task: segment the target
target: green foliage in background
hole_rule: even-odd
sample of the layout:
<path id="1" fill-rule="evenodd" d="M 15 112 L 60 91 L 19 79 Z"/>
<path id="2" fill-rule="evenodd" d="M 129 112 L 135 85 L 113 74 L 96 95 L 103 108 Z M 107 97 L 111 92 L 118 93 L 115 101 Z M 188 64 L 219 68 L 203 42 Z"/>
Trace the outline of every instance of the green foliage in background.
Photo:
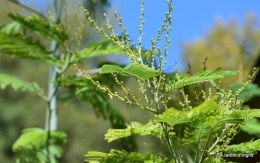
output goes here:
<path id="1" fill-rule="evenodd" d="M 67 140 L 66 139 L 66 135 L 64 132 L 60 131 L 53 131 L 49 132 L 45 130 L 37 128 L 27 128 L 29 129 L 24 129 L 22 134 L 19 138 L 14 144 L 13 147 L 13 151 L 18 154 L 17 155 L 18 157 L 17 162 L 22 162 L 20 163 L 29 162 L 57 162 L 55 158 L 57 157 L 61 157 L 62 153 L 62 147 Z M 49 157 L 50 153 L 54 153 L 52 157 Z"/>
<path id="2" fill-rule="evenodd" d="M 53 95 L 48 95 L 38 83 L 34 82 L 30 83 L 10 74 L 0 74 L 0 89 L 6 89 L 9 85 L 15 90 L 28 91 L 32 92 L 41 97 L 47 104 L 47 109 L 51 109 L 51 100 L 57 97 L 57 104 L 76 98 L 81 101 L 91 104 L 97 114 L 102 114 L 104 118 L 108 118 L 113 128 L 125 128 L 126 119 L 110 104 L 108 95 L 98 89 L 90 82 L 85 79 L 79 78 L 75 71 L 73 75 L 68 73 L 71 66 L 76 63 L 85 63 L 87 59 L 100 56 L 106 56 L 112 54 L 122 54 L 121 48 L 107 39 L 98 42 L 94 42 L 83 48 L 72 46 L 74 42 L 82 42 L 82 32 L 85 25 L 81 26 L 82 29 L 78 29 L 77 33 L 78 37 L 75 41 L 75 35 L 68 33 L 68 22 L 60 23 L 56 23 L 52 20 L 52 16 L 47 18 L 36 12 L 30 16 L 26 16 L 16 13 L 10 13 L 9 16 L 13 21 L 5 25 L 0 28 L 0 49 L 2 53 L 18 58 L 38 61 L 53 67 L 57 75 L 55 81 L 50 82 L 55 85 L 55 89 Z M 13 145 L 13 151 L 17 157 L 16 161 L 20 163 L 33 163 L 37 162 L 44 163 L 55 163 L 59 161 L 56 159 L 62 156 L 63 147 L 67 140 L 65 131 L 36 128 L 28 128 L 23 130 L 22 134 Z M 127 144 L 127 150 L 137 148 L 134 136 L 124 140 L 121 144 Z M 94 79 L 106 85 L 108 79 L 106 75 L 96 75 Z M 46 43 L 52 45 L 54 41 L 57 46 L 55 52 L 49 49 Z M 102 1 L 102 5 L 106 5 L 109 1 Z M 96 70 L 93 75 L 98 74 L 101 70 Z M 47 123 L 50 123 L 50 119 L 46 119 Z M 63 94 L 59 91 L 64 90 Z M 111 81 L 110 84 L 115 85 Z M 93 1 L 93 4 L 98 3 Z M 49 75 L 53 75 L 51 72 Z"/>
<path id="3" fill-rule="evenodd" d="M 14 90 L 29 91 L 36 93 L 40 95 L 43 95 L 44 91 L 40 88 L 38 84 L 34 82 L 35 83 L 30 83 L 22 81 L 19 79 L 13 76 L 6 74 L 0 74 L 0 88 L 3 89 L 5 89 L 9 84 Z"/>

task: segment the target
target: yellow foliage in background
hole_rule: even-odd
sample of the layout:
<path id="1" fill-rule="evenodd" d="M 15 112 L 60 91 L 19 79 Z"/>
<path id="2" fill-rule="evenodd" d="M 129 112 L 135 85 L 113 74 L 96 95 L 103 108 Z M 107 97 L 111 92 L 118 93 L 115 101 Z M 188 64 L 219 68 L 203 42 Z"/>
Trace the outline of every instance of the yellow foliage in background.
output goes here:
<path id="1" fill-rule="evenodd" d="M 221 83 L 229 84 L 238 81 L 242 82 L 246 80 L 259 56 L 260 36 L 260 31 L 257 17 L 251 14 L 247 14 L 243 25 L 241 25 L 235 20 L 231 20 L 226 23 L 217 20 L 212 29 L 203 37 L 195 41 L 190 43 L 186 42 L 182 44 L 183 52 L 183 58 L 185 62 L 191 64 L 191 70 L 192 74 L 199 72 L 203 69 L 203 59 L 208 58 L 206 65 L 207 69 L 213 69 L 220 66 L 224 70 L 240 70 L 239 76 L 234 77 L 226 79 Z"/>

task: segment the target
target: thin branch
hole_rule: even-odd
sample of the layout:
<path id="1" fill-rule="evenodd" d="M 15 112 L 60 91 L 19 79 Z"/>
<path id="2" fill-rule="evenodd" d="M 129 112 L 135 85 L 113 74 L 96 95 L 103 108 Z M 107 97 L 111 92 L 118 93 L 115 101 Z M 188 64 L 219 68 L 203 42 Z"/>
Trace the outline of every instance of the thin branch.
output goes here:
<path id="1" fill-rule="evenodd" d="M 48 18 L 46 16 L 34 9 L 21 2 L 20 2 L 17 0 L 7 0 L 14 3 L 28 10 L 29 11 L 30 11 L 39 15 L 46 20 L 48 20 Z"/>
<path id="2" fill-rule="evenodd" d="M 95 74 L 100 73 L 100 68 L 96 69 L 93 69 L 84 71 L 84 74 L 87 75 Z M 83 73 L 79 73 L 75 74 L 75 77 L 82 77 L 83 75 Z"/>
<path id="3" fill-rule="evenodd" d="M 209 148 L 208 152 L 210 153 L 214 148 L 217 144 L 217 142 L 218 144 L 220 140 L 224 135 L 228 129 L 228 127 L 226 124 L 225 127 L 222 132 L 220 136 L 219 136 L 215 142 L 211 147 L 212 148 Z"/>
<path id="4" fill-rule="evenodd" d="M 48 97 L 44 96 L 46 95 L 39 94 L 38 95 L 46 101 L 48 101 Z"/>

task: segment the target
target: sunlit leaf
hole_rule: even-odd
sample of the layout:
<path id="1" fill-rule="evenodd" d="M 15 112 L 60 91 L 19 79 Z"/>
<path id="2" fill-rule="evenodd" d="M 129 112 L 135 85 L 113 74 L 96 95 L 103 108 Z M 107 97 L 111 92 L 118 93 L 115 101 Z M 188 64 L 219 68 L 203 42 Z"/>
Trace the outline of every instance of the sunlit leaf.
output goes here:
<path id="1" fill-rule="evenodd" d="M 159 124 L 155 124 L 151 121 L 150 120 L 147 124 L 143 125 L 137 122 L 131 122 L 129 125 L 128 124 L 126 129 L 109 129 L 107 133 L 105 135 L 105 139 L 109 142 L 113 141 L 117 139 L 127 137 L 135 134 L 140 135 L 152 135 L 158 137 L 159 139 L 162 134 L 162 129 L 160 125 Z"/>
<path id="2" fill-rule="evenodd" d="M 212 98 L 212 99 L 207 100 L 195 108 L 189 111 L 182 111 L 172 108 L 168 108 L 163 114 L 157 115 L 155 119 L 160 122 L 164 122 L 170 124 L 168 125 L 173 125 L 190 122 L 192 119 L 192 117 L 199 116 L 199 114 L 203 114 L 215 111 L 226 110 L 218 104 L 215 101 L 216 98 Z"/>
<path id="3" fill-rule="evenodd" d="M 159 75 L 159 73 L 156 69 L 155 71 L 154 69 L 140 64 L 134 63 L 131 64 L 123 68 L 119 66 L 113 65 L 104 65 L 101 69 L 101 74 L 110 73 L 117 73 L 126 76 L 131 76 L 142 80 L 146 80 L 148 79 Z"/>
<path id="4" fill-rule="evenodd" d="M 157 155 L 153 153 L 147 153 L 141 154 L 137 152 L 130 152 L 115 150 L 114 149 L 109 152 L 111 153 L 107 153 L 92 151 L 87 153 L 85 161 L 86 161 L 90 163 L 124 163 L 122 162 L 131 163 L 168 163 L 167 158 L 160 155 Z"/>

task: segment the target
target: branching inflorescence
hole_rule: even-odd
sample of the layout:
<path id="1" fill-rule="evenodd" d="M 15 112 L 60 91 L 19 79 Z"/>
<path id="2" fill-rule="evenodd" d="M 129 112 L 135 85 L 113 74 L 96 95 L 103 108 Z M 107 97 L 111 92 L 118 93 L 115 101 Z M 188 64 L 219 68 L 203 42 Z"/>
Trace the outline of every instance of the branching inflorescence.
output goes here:
<path id="1" fill-rule="evenodd" d="M 152 135 L 160 139 L 163 144 L 167 147 L 172 156 L 167 161 L 181 163 L 189 157 L 192 157 L 194 162 L 200 162 L 217 160 L 225 161 L 221 158 L 216 158 L 217 153 L 225 147 L 229 146 L 230 141 L 238 132 L 241 125 L 248 120 L 256 117 L 260 117 L 260 112 L 256 109 L 248 109 L 242 105 L 248 99 L 242 99 L 238 96 L 252 80 L 258 71 L 255 69 L 252 75 L 248 79 L 239 89 L 234 92 L 231 88 L 226 89 L 222 89 L 213 81 L 237 74 L 237 71 L 222 71 L 218 68 L 213 70 L 207 70 L 206 65 L 206 59 L 204 63 L 204 70 L 196 74 L 183 75 L 176 72 L 169 81 L 164 73 L 164 67 L 167 62 L 168 48 L 170 41 L 169 37 L 171 32 L 172 12 L 172 2 L 167 0 L 168 7 L 168 11 L 161 27 L 158 31 L 157 39 L 151 39 L 151 48 L 147 50 L 142 50 L 143 27 L 145 23 L 143 19 L 144 15 L 144 0 L 142 0 L 141 9 L 140 23 L 139 27 L 140 35 L 138 39 L 138 43 L 134 48 L 134 43 L 131 43 L 128 33 L 122 24 L 122 19 L 115 11 L 115 16 L 119 22 L 119 26 L 122 30 L 121 35 L 116 34 L 105 13 L 106 25 L 111 33 L 107 34 L 103 28 L 98 27 L 88 11 L 83 9 L 86 14 L 87 18 L 98 31 L 102 33 L 105 37 L 120 47 L 127 57 L 130 64 L 123 68 L 119 66 L 109 65 L 105 65 L 101 68 L 100 73 L 108 73 L 112 74 L 116 82 L 121 88 L 125 92 L 125 96 L 121 95 L 96 81 L 76 67 L 77 71 L 82 73 L 84 77 L 91 81 L 96 87 L 107 93 L 110 98 L 115 97 L 126 103 L 129 107 L 133 105 L 154 113 L 153 119 L 144 125 L 134 122 L 125 129 L 116 130 L 110 129 L 106 135 L 106 140 L 111 141 L 135 134 L 144 135 Z M 124 84 L 124 82 L 118 79 L 118 74 L 135 78 L 139 86 L 139 90 L 143 95 L 143 100 L 135 96 Z M 174 91 L 178 89 L 183 99 L 180 103 L 181 108 L 175 108 L 167 106 L 170 99 L 169 93 Z M 93 152 L 88 153 L 86 160 L 90 162 L 95 161 L 100 162 L 104 162 L 112 157 L 114 151 L 107 155 L 101 155 L 97 154 L 95 159 Z M 199 103 L 192 103 L 191 98 L 185 91 L 188 86 L 194 86 L 196 89 L 193 100 L 195 100 Z M 194 153 L 189 156 L 182 152 L 186 145 L 193 146 Z M 166 40 L 163 51 L 155 45 L 161 40 L 163 32 Z M 159 62 L 158 70 L 154 64 L 155 58 L 158 58 Z M 205 86 L 206 81 L 211 87 Z M 199 84 L 204 88 L 200 90 Z M 227 153 L 229 151 L 225 148 Z M 152 161 L 148 159 L 145 161 Z"/>

